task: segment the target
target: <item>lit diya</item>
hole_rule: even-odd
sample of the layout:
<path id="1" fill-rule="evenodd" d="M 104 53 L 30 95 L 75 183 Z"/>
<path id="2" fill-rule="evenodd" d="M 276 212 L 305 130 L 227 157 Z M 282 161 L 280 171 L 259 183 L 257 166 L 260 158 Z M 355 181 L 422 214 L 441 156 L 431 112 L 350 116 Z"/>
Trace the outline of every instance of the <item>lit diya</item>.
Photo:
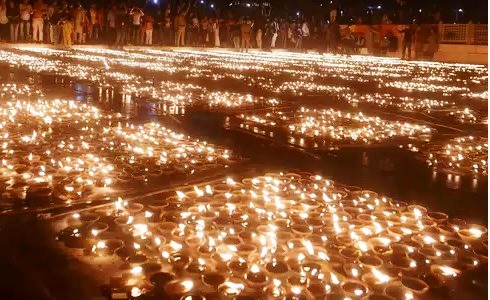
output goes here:
<path id="1" fill-rule="evenodd" d="M 238 259 L 237 259 L 229 261 L 227 265 L 229 270 L 233 276 L 237 276 L 238 277 L 242 276 L 246 273 L 248 269 L 248 265 L 246 261 L 246 260 L 240 258 Z"/>
<path id="2" fill-rule="evenodd" d="M 197 260 L 193 260 L 186 268 L 186 271 L 190 278 L 200 279 L 201 278 L 203 273 L 206 271 L 207 267 L 206 263 L 203 259 L 199 258 Z"/>
<path id="3" fill-rule="evenodd" d="M 266 274 L 262 271 L 258 265 L 254 264 L 250 268 L 249 272 L 246 273 L 245 277 L 249 285 L 254 288 L 260 288 L 264 287 L 267 283 L 268 282 L 268 278 Z"/>
<path id="4" fill-rule="evenodd" d="M 180 296 L 187 294 L 193 290 L 194 286 L 194 282 L 191 280 L 174 280 L 167 282 L 164 286 L 164 290 L 166 294 L 172 297 L 176 297 L 180 298 Z"/>
<path id="5" fill-rule="evenodd" d="M 228 280 L 221 284 L 218 289 L 219 293 L 227 297 L 237 297 L 242 293 L 245 288 L 245 285 L 239 279 L 235 278 L 231 278 L 228 282 Z"/>

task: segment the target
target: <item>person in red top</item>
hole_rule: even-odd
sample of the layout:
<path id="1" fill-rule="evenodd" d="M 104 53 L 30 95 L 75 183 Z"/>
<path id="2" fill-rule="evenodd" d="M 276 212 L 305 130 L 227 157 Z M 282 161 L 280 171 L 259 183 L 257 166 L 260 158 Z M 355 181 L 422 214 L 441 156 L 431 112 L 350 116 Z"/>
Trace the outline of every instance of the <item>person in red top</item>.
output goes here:
<path id="1" fill-rule="evenodd" d="M 154 23 L 154 19 L 150 14 L 146 14 L 145 17 L 144 23 L 145 35 L 145 45 L 152 45 L 153 29 Z"/>
<path id="2" fill-rule="evenodd" d="M 47 12 L 47 7 L 42 0 L 36 0 L 36 1 L 33 7 L 32 23 L 33 29 L 33 41 L 36 42 L 43 42 L 43 36 L 44 30 L 43 32 L 44 17 Z"/>

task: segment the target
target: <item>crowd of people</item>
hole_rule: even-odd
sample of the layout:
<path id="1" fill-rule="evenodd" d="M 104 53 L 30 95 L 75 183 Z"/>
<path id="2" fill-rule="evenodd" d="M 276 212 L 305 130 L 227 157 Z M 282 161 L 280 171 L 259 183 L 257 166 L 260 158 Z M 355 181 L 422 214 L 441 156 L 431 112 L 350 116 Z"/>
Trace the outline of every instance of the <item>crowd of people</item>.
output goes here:
<path id="1" fill-rule="evenodd" d="M 282 48 L 299 50 L 313 48 L 334 52 L 353 53 L 364 47 L 385 51 L 398 47 L 393 35 L 380 36 L 380 32 L 373 26 L 366 35 L 355 34 L 351 26 L 342 26 L 338 23 L 336 14 L 332 13 L 324 19 L 318 20 L 313 17 L 309 19 L 302 18 L 292 19 L 259 17 L 255 18 L 226 16 L 222 17 L 201 16 L 190 3 L 184 3 L 172 14 L 169 5 L 163 9 L 147 9 L 113 1 L 110 5 L 92 5 L 85 7 L 79 3 L 74 4 L 64 1 L 53 0 L 47 4 L 42 0 L 19 0 L 0 0 L 0 40 L 13 43 L 22 42 L 49 43 L 69 47 L 73 44 L 108 44 L 119 49 L 126 45 L 151 45 L 201 47 L 221 47 L 234 48 L 246 51 L 251 48 L 267 49 Z M 403 46 L 410 56 L 411 43 L 414 29 L 412 25 L 401 31 L 404 35 Z"/>

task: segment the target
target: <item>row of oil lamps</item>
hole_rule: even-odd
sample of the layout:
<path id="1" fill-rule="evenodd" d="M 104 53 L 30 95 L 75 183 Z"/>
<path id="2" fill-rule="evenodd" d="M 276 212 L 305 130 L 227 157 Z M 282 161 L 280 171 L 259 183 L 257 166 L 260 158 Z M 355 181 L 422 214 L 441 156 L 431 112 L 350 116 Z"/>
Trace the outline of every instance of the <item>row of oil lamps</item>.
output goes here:
<path id="1" fill-rule="evenodd" d="M 64 100 L 48 100 L 26 101 L 17 100 L 4 102 L 0 107 L 0 188 L 6 192 L 2 195 L 16 203 L 18 199 L 27 200 L 32 204 L 45 205 L 55 198 L 70 202 L 84 197 L 97 191 L 109 192 L 112 186 L 122 187 L 135 182 L 145 183 L 152 178 L 158 178 L 164 175 L 177 175 L 186 176 L 195 172 L 214 169 L 228 165 L 232 162 L 231 152 L 220 147 L 180 134 L 154 123 L 139 125 L 132 124 L 117 114 L 106 113 L 93 106 Z"/>
<path id="2" fill-rule="evenodd" d="M 412 145 L 408 147 L 411 151 L 421 153 L 423 159 L 425 159 L 428 165 L 436 169 L 450 173 L 463 174 L 488 175 L 488 138 L 469 136 L 461 136 L 442 142 L 430 142 L 427 146 L 419 147 Z"/>
<path id="3" fill-rule="evenodd" d="M 373 97 L 380 98 L 375 94 L 356 95 L 343 86 L 316 84 L 324 75 L 324 69 L 318 69 L 329 65 L 333 77 L 339 77 L 349 81 L 359 82 L 363 78 L 395 78 L 402 77 L 408 81 L 391 82 L 387 85 L 410 90 L 415 88 L 419 90 L 452 92 L 457 91 L 471 96 L 464 84 L 461 88 L 456 74 L 447 70 L 459 68 L 479 78 L 482 69 L 477 67 L 444 65 L 436 64 L 424 65 L 423 72 L 415 78 L 422 78 L 429 73 L 442 72 L 440 76 L 429 76 L 437 83 L 410 82 L 413 78 L 406 69 L 421 68 L 417 63 L 409 64 L 392 60 L 373 59 L 330 62 L 331 57 L 327 56 L 315 59 L 312 55 L 299 57 L 281 54 L 276 57 L 262 53 L 249 57 L 239 56 L 235 53 L 177 52 L 153 51 L 144 50 L 127 52 L 104 49 L 79 49 L 76 53 L 44 48 L 23 48 L 22 55 L 14 53 L 0 53 L 0 57 L 12 64 L 27 66 L 33 70 L 43 70 L 99 82 L 123 82 L 124 90 L 182 104 L 190 104 L 195 86 L 168 87 L 179 84 L 167 81 L 163 81 L 155 86 L 155 79 L 169 74 L 176 77 L 185 72 L 189 78 L 202 78 L 208 75 L 214 79 L 236 78 L 235 72 L 245 70 L 252 72 L 240 80 L 256 77 L 261 72 L 271 72 L 276 75 L 291 76 L 295 81 L 278 82 L 270 85 L 265 76 L 262 81 L 254 83 L 267 91 L 282 94 L 292 93 L 298 95 L 318 93 L 338 96 L 350 103 L 358 103 L 366 97 L 368 103 L 414 111 L 433 112 L 436 107 L 447 106 L 463 122 L 475 123 L 475 115 L 467 104 L 450 104 L 445 100 L 427 100 L 421 105 L 418 100 L 411 97 L 394 97 L 389 94 L 384 96 L 379 100 L 372 101 Z M 219 103 L 223 107 L 242 107 L 250 106 L 250 101 L 241 101 L 246 95 L 235 97 L 215 91 L 218 95 L 211 104 Z M 365 68 L 353 68 L 352 64 L 360 61 L 365 64 Z M 24 52 L 43 56 L 39 62 Z M 397 67 L 392 68 L 378 66 L 394 63 Z M 189 97 L 172 96 L 173 93 L 188 95 Z M 255 68 L 253 63 L 260 63 L 263 67 Z M 185 60 L 191 60 L 193 64 L 185 64 Z M 278 63 L 283 60 L 287 67 Z M 107 69 L 102 73 L 96 69 Z M 126 71 L 132 68 L 136 73 Z M 204 91 L 205 87 L 197 87 Z M 364 69 L 374 69 L 369 72 Z M 445 85 L 441 85 L 442 78 Z"/>
<path id="4" fill-rule="evenodd" d="M 175 195 L 154 197 L 138 203 L 128 202 L 119 199 L 111 206 L 90 212 L 76 213 L 64 219 L 65 227 L 59 234 L 59 240 L 67 247 L 107 260 L 116 259 L 122 262 L 123 268 L 113 274 L 113 291 L 126 292 L 134 297 L 146 293 L 161 293 L 170 299 L 236 299 L 319 299 L 391 299 L 404 300 L 419 299 L 432 288 L 441 288 L 465 271 L 487 263 L 487 228 L 450 217 L 440 212 L 431 212 L 419 205 L 413 205 L 380 196 L 371 191 L 351 190 L 330 180 L 306 173 L 268 173 L 262 176 L 236 181 L 230 178 L 216 184 L 190 187 L 177 191 Z"/>
<path id="5" fill-rule="evenodd" d="M 331 109 L 313 110 L 302 107 L 291 114 L 283 111 L 278 110 L 258 115 L 241 114 L 237 117 L 247 124 L 271 127 L 282 127 L 287 128 L 292 135 L 302 138 L 307 138 L 329 140 L 340 144 L 351 143 L 370 144 L 384 142 L 391 139 L 403 137 L 408 138 L 416 138 L 422 140 L 426 140 L 433 134 L 433 130 L 428 126 L 413 124 L 408 122 L 392 121 L 366 115 L 360 112 L 356 113 Z"/>

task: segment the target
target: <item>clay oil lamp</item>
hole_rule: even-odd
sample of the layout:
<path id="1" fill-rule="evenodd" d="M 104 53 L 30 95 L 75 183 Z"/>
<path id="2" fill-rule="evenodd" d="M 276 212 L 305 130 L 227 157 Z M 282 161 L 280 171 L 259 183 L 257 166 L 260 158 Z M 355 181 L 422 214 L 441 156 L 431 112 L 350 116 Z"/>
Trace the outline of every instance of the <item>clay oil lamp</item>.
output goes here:
<path id="1" fill-rule="evenodd" d="M 308 292 L 304 287 L 300 286 L 291 286 L 288 292 L 287 293 L 286 292 L 285 299 L 290 300 L 304 300 L 308 299 L 308 295 L 307 297 Z"/>
<path id="2" fill-rule="evenodd" d="M 191 260 L 189 256 L 187 254 L 180 252 L 175 252 L 171 253 L 168 259 L 169 263 L 172 265 L 173 271 L 177 274 L 181 274 L 186 268 L 189 264 Z"/>
<path id="3" fill-rule="evenodd" d="M 57 238 L 64 243 L 65 247 L 75 249 L 82 249 L 86 247 L 88 243 L 87 244 L 87 240 L 82 234 L 82 233 L 79 228 L 78 228 L 74 226 L 69 226 L 59 232 Z"/>
<path id="4" fill-rule="evenodd" d="M 283 261 L 273 258 L 271 262 L 267 263 L 265 267 L 267 271 L 271 276 L 271 278 L 281 279 L 282 278 L 288 273 L 289 269 L 287 263 Z"/>
<path id="5" fill-rule="evenodd" d="M 77 225 L 79 224 L 80 226 L 87 227 L 97 222 L 100 218 L 100 216 L 96 214 L 88 212 L 83 212 L 81 213 L 72 215 L 72 218 L 69 218 L 68 223 L 72 223 L 73 225 Z"/>
<path id="6" fill-rule="evenodd" d="M 149 278 L 149 280 L 154 287 L 159 288 L 163 288 L 167 282 L 169 282 L 173 280 L 174 279 L 174 275 L 170 273 L 166 272 L 155 272 L 157 273 L 153 273 Z"/>
<path id="7" fill-rule="evenodd" d="M 459 229 L 458 233 L 461 238 L 462 239 L 467 242 L 471 242 L 476 241 L 480 239 L 485 236 L 487 232 L 487 228 L 484 227 L 476 224 L 471 224 L 473 225 L 466 225 L 462 228 Z"/>
<path id="8" fill-rule="evenodd" d="M 202 282 L 207 286 L 214 289 L 215 290 L 217 290 L 219 286 L 225 282 L 226 278 L 223 274 L 215 272 L 207 272 L 203 274 L 202 278 Z"/>
<path id="9" fill-rule="evenodd" d="M 361 254 L 361 252 L 355 248 L 353 247 L 347 247 L 340 250 L 339 253 L 347 262 L 353 262 L 357 261 L 357 260 Z"/>
<path id="10" fill-rule="evenodd" d="M 116 251 L 124 245 L 123 241 L 119 239 L 109 239 L 105 240 L 101 240 L 99 241 L 93 246 L 92 251 L 93 252 L 97 255 L 104 256 L 109 256 L 114 255 Z"/>
<path id="11" fill-rule="evenodd" d="M 247 282 L 251 287 L 256 289 L 261 288 L 262 288 L 267 284 L 268 280 L 266 273 L 262 271 L 258 265 L 255 264 L 250 267 L 250 270 L 246 273 L 245 278 Z"/>
<path id="12" fill-rule="evenodd" d="M 365 273 L 362 277 L 362 282 L 364 282 L 370 289 L 371 290 L 375 292 L 382 293 L 384 289 L 387 282 L 389 282 L 390 278 L 386 274 L 382 273 L 376 269 L 372 269 L 377 271 L 374 271 L 379 273 L 369 272 Z"/>
<path id="13" fill-rule="evenodd" d="M 272 284 L 269 284 L 266 288 L 265 286 L 264 292 L 267 298 L 270 299 L 284 299 L 284 298 L 286 294 L 286 290 L 283 285 L 280 279 L 273 279 Z"/>
<path id="14" fill-rule="evenodd" d="M 239 259 L 234 259 L 228 262 L 227 267 L 228 265 L 228 269 L 233 276 L 239 277 L 244 276 L 248 269 L 248 266 L 247 261 L 241 258 L 237 258 Z"/>
<path id="15" fill-rule="evenodd" d="M 378 255 L 378 257 L 386 257 L 392 254 L 393 250 L 391 248 L 391 241 L 389 238 L 385 237 L 373 237 L 375 238 L 370 238 L 368 241 L 370 244 L 374 253 Z"/>
<path id="16" fill-rule="evenodd" d="M 245 288 L 244 284 L 240 279 L 236 278 L 231 278 L 219 286 L 218 289 L 219 294 L 224 296 L 228 299 L 237 299 L 238 295 L 239 297 Z"/>
<path id="17" fill-rule="evenodd" d="M 359 298 L 363 297 L 367 295 L 369 290 L 368 289 L 366 285 L 360 281 L 348 280 L 343 282 L 342 282 L 341 286 L 344 293 L 348 296 L 355 298 Z"/>
<path id="18" fill-rule="evenodd" d="M 200 247 L 200 246 L 204 244 L 204 240 L 199 236 L 195 234 L 192 235 L 184 239 L 185 244 L 190 248 L 188 249 L 196 249 Z"/>
<path id="19" fill-rule="evenodd" d="M 193 291 L 195 285 L 193 281 L 188 279 L 184 279 L 182 280 L 174 280 L 170 281 L 165 284 L 164 289 L 165 293 L 171 297 L 175 298 L 179 298 L 183 295 L 187 294 Z"/>
<path id="20" fill-rule="evenodd" d="M 303 286 L 305 287 L 309 285 L 310 281 L 308 277 L 304 276 L 303 276 L 298 273 L 297 275 L 290 275 L 287 279 L 287 283 L 291 286 Z"/>
<path id="21" fill-rule="evenodd" d="M 317 281 L 319 282 L 311 283 L 309 284 L 307 290 L 308 288 L 309 293 L 316 299 L 324 299 L 326 295 L 331 294 L 332 294 L 332 289 L 331 285 L 322 281 Z"/>
<path id="22" fill-rule="evenodd" d="M 402 285 L 412 293 L 418 295 L 424 294 L 425 293 L 429 290 L 429 286 L 423 281 L 417 278 L 411 277 L 402 276 L 401 281 Z"/>
<path id="23" fill-rule="evenodd" d="M 211 258 L 212 255 L 217 251 L 215 242 L 213 238 L 209 238 L 207 243 L 205 243 L 198 248 L 197 250 L 199 257 L 206 258 Z"/>
<path id="24" fill-rule="evenodd" d="M 188 276 L 189 277 L 196 280 L 201 279 L 202 275 L 208 268 L 206 263 L 207 262 L 200 258 L 191 261 L 187 267 L 185 269 Z"/>
<path id="25" fill-rule="evenodd" d="M 447 221 L 448 219 L 448 215 L 444 213 L 440 212 L 428 212 L 427 215 L 428 218 L 433 221 L 437 223 L 437 224 L 441 224 Z"/>
<path id="26" fill-rule="evenodd" d="M 352 278 L 357 279 L 361 277 L 363 272 L 361 267 L 359 265 L 351 263 L 347 263 L 343 265 L 343 269 L 346 276 Z"/>

